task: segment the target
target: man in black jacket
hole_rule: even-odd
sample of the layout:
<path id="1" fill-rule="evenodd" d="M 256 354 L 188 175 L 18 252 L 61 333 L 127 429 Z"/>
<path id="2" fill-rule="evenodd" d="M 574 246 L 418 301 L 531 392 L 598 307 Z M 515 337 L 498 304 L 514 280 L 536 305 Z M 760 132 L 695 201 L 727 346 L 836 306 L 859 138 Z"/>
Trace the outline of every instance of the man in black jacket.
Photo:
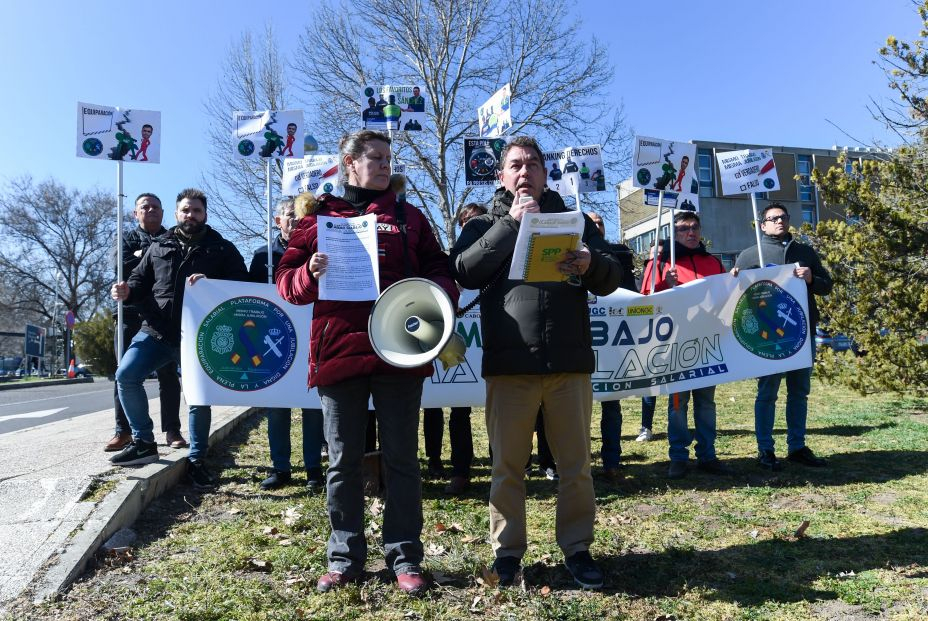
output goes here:
<path id="1" fill-rule="evenodd" d="M 129 275 L 140 262 L 142 257 L 155 238 L 168 232 L 162 225 L 163 211 L 160 198 L 151 193 L 143 193 L 136 198 L 134 215 L 139 225 L 124 235 L 122 244 L 123 264 L 123 273 Z M 166 444 L 174 449 L 188 446 L 182 435 L 179 416 L 180 394 L 180 385 L 175 364 L 169 363 L 157 370 L 162 431 L 166 433 Z M 131 429 L 118 396 L 118 384 L 114 382 L 114 398 L 116 423 L 114 437 L 104 446 L 106 452 L 123 450 L 132 440 Z M 123 351 L 117 351 L 117 361 L 121 358 L 133 337 L 141 328 L 142 318 L 133 306 L 125 305 L 123 311 Z"/>
<path id="2" fill-rule="evenodd" d="M 454 276 L 464 288 L 481 289 L 482 374 L 487 384 L 486 415 L 488 433 L 493 456 L 490 508 L 491 539 L 496 557 L 493 567 L 502 585 L 513 584 L 527 547 L 524 468 L 531 451 L 531 438 L 540 404 L 545 408 L 544 426 L 559 472 L 556 536 L 569 571 L 583 588 L 601 588 L 604 575 L 588 551 L 593 540 L 595 505 L 590 466 L 590 431 L 594 361 L 587 302 L 588 292 L 603 296 L 618 288 L 622 271 L 592 221 L 584 217 L 583 248 L 566 253 L 566 258 L 557 264 L 559 271 L 576 282 L 529 282 L 508 279 L 509 264 L 523 217 L 527 214 L 568 212 L 559 195 L 544 188 L 546 176 L 542 150 L 533 138 L 517 137 L 502 149 L 499 178 L 503 185 L 494 196 L 491 213 L 468 220 L 450 255 Z"/>
<path id="3" fill-rule="evenodd" d="M 786 377 L 787 460 L 807 466 L 822 467 L 827 464 L 805 445 L 805 434 L 807 414 L 807 400 L 810 389 L 812 366 L 758 378 L 758 391 L 755 403 L 755 432 L 758 448 L 758 462 L 761 467 L 776 471 L 781 469 L 781 463 L 775 456 L 773 430 L 777 396 L 781 380 Z M 789 231 L 789 213 L 781 203 L 771 203 L 763 210 L 759 224 L 763 233 L 761 240 L 765 265 L 798 264 L 793 274 L 807 283 L 808 291 L 809 325 L 808 338 L 813 338 L 819 317 L 814 295 L 828 295 L 832 290 L 833 282 L 815 250 L 810 246 L 795 241 Z M 740 253 L 731 274 L 737 275 L 740 269 L 761 268 L 757 246 L 751 246 Z"/>
<path id="4" fill-rule="evenodd" d="M 120 362 L 116 375 L 120 399 L 132 429 L 133 442 L 110 461 L 121 466 L 149 463 L 159 459 L 143 383 L 148 374 L 170 362 L 180 363 L 181 316 L 185 283 L 193 286 L 201 277 L 248 281 L 248 275 L 241 255 L 236 248 L 207 225 L 206 195 L 199 190 L 187 189 L 178 194 L 175 215 L 178 224 L 161 237 L 155 240 L 127 281 L 114 284 L 111 291 L 113 299 L 135 304 L 143 319 L 143 325 Z M 209 405 L 190 405 L 188 425 L 191 441 L 187 472 L 189 480 L 197 487 L 209 487 L 215 482 L 203 463 L 207 450 L 211 412 Z"/>
<path id="5" fill-rule="evenodd" d="M 273 467 L 272 473 L 259 484 L 262 490 L 272 490 L 291 483 L 291 442 L 290 435 L 292 408 L 267 408 L 269 450 Z M 321 447 L 323 440 L 323 410 L 316 408 L 302 408 L 303 456 L 307 475 L 306 488 L 312 494 L 324 488 L 325 480 L 321 467 Z M 294 198 L 284 198 L 278 202 L 275 215 L 275 222 L 280 232 L 273 241 L 271 249 L 272 275 L 276 275 L 277 268 L 289 242 L 291 232 L 297 221 Z M 250 281 L 258 283 L 268 283 L 268 254 L 266 245 L 255 250 L 249 269 Z"/>

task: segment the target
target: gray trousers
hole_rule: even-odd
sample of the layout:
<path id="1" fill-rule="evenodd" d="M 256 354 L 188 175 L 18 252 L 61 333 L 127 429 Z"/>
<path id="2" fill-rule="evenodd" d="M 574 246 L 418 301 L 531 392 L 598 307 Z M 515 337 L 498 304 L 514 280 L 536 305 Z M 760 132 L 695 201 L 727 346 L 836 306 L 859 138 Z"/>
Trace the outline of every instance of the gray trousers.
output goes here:
<path id="1" fill-rule="evenodd" d="M 418 427 L 423 378 L 400 375 L 374 375 L 353 378 L 337 384 L 318 388 L 324 415 L 324 430 L 329 452 L 329 467 L 327 477 L 327 496 L 329 517 L 332 530 L 327 549 L 329 571 L 337 571 L 353 578 L 363 572 L 367 554 L 367 544 L 364 533 L 365 515 L 362 466 L 368 417 L 368 398 L 372 397 L 378 423 L 384 467 L 385 493 L 382 532 L 386 564 L 398 574 L 418 571 L 423 558 L 421 484 L 418 459 Z"/>

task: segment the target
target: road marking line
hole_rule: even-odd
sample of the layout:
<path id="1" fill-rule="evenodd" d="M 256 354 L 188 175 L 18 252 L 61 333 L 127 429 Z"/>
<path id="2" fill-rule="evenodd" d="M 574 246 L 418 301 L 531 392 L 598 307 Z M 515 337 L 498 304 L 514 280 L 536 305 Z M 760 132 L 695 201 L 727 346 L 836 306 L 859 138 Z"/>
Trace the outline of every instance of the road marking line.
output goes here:
<path id="1" fill-rule="evenodd" d="M 44 418 L 58 413 L 69 408 L 64 406 L 63 408 L 59 408 L 16 414 L 0 415 L 0 422 L 3 422 L 16 419 L 27 419 Z"/>

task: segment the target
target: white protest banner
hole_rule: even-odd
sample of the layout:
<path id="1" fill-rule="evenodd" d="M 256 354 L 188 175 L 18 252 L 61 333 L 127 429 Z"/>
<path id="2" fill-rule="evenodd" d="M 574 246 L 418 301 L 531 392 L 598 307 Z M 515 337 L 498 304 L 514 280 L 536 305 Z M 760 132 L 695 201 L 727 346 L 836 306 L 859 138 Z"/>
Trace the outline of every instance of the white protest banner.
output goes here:
<path id="1" fill-rule="evenodd" d="M 307 155 L 300 159 L 284 159 L 281 177 L 281 193 L 285 196 L 294 196 L 301 193 L 310 192 L 317 196 L 326 193 L 333 193 L 339 185 L 338 157 L 334 155 Z"/>
<path id="2" fill-rule="evenodd" d="M 547 175 L 547 187 L 564 196 L 574 196 L 578 193 L 586 193 L 606 190 L 606 181 L 604 175 L 600 144 L 575 147 L 568 147 L 563 150 L 544 152 Z"/>
<path id="3" fill-rule="evenodd" d="M 402 86 L 392 85 L 382 85 L 378 86 L 365 86 L 362 90 L 361 104 L 362 114 L 362 128 L 380 131 L 421 131 L 427 122 L 426 101 L 419 86 L 415 85 Z"/>
<path id="4" fill-rule="evenodd" d="M 696 165 L 696 145 L 684 142 L 679 142 L 641 136 L 636 136 L 633 145 L 633 171 L 632 180 L 635 187 L 656 189 L 679 193 L 677 208 L 682 208 L 685 201 L 692 203 L 694 211 L 698 211 L 698 185 Z"/>
<path id="5" fill-rule="evenodd" d="M 811 343 L 813 336 L 809 331 L 807 288 L 803 280 L 793 276 L 794 264 L 742 271 L 737 278 L 724 274 L 692 282 L 648 297 L 621 289 L 608 296 L 590 296 L 588 304 L 596 365 L 591 380 L 595 399 L 601 401 L 645 395 L 667 394 L 812 366 Z M 310 307 L 293 307 L 278 297 L 273 286 L 203 279 L 185 291 L 182 348 L 185 397 L 188 403 L 277 407 L 320 407 L 315 391 L 306 392 Z M 444 371 L 436 360 L 433 374 L 424 384 L 422 407 L 484 406 L 485 384 L 481 377 L 482 343 L 479 305 L 457 320 L 456 331 L 466 340 L 466 362 Z M 292 366 L 276 379 L 282 360 L 261 338 L 274 327 L 273 322 L 285 323 L 271 305 L 280 309 L 294 326 L 296 342 Z M 460 301 L 462 307 L 475 297 L 475 291 L 464 291 Z M 286 326 L 276 326 L 280 333 L 270 340 L 283 353 L 279 338 Z M 259 380 L 249 380 L 257 368 L 263 370 Z M 259 364 L 250 366 L 252 351 L 259 356 Z M 240 337 L 243 330 L 251 346 Z M 250 390 L 251 381 L 260 386 Z"/>
<path id="6" fill-rule="evenodd" d="M 318 397 L 307 393 L 309 333 L 312 307 L 291 305 L 280 297 L 274 285 L 201 278 L 194 286 L 186 285 L 181 325 L 182 333 L 181 361 L 185 401 L 192 404 L 231 405 L 258 405 L 266 407 L 318 407 Z"/>
<path id="7" fill-rule="evenodd" d="M 464 137 L 465 181 L 465 186 L 495 186 L 498 182 L 497 172 L 502 150 L 512 137 L 504 136 L 496 138 Z"/>
<path id="8" fill-rule="evenodd" d="M 302 158 L 304 154 L 304 123 L 302 110 L 267 110 L 263 111 L 233 111 L 233 144 L 236 155 L 241 158 Z"/>
<path id="9" fill-rule="evenodd" d="M 735 194 L 774 191 L 780 188 L 774 159 L 770 148 L 766 149 L 730 151 L 716 154 L 722 187 L 722 194 L 727 196 Z"/>
<path id="10" fill-rule="evenodd" d="M 502 135 L 512 126 L 511 109 L 511 85 L 507 83 L 487 100 L 477 111 L 479 133 L 481 137 L 492 138 Z"/>
<path id="11" fill-rule="evenodd" d="M 104 106 L 78 102 L 77 107 L 77 156 L 95 159 L 160 164 L 161 112 Z"/>

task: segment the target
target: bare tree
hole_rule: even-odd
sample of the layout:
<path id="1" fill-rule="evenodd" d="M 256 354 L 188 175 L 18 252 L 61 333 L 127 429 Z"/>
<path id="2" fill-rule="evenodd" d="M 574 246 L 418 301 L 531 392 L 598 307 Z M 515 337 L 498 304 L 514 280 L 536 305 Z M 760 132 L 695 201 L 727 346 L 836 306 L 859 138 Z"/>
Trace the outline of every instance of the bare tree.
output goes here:
<path id="1" fill-rule="evenodd" d="M 456 238 L 453 213 L 466 201 L 487 198 L 487 190 L 464 186 L 462 138 L 477 134 L 476 108 L 507 82 L 511 83 L 514 114 L 512 134 L 534 134 L 546 150 L 599 142 L 604 148 L 608 178 L 616 182 L 627 174 L 630 138 L 621 103 L 609 101 L 607 90 L 614 73 L 603 46 L 596 40 L 580 40 L 578 23 L 565 4 L 539 0 L 512 3 L 499 0 L 365 0 L 348 3 L 344 1 L 338 6 L 322 3 L 301 38 L 293 63 L 302 98 L 317 117 L 319 144 L 334 150 L 338 137 L 359 127 L 361 117 L 360 90 L 364 84 L 419 84 L 428 96 L 430 124 L 421 131 L 397 134 L 394 151 L 398 160 L 406 164 L 412 195 L 426 210 L 437 233 L 451 244 Z M 615 221 L 614 199 L 608 192 L 587 196 L 585 208 L 598 208 L 608 220 Z"/>
<path id="2" fill-rule="evenodd" d="M 213 154 L 211 172 L 204 177 L 204 184 L 210 196 L 210 211 L 224 223 L 223 234 L 236 241 L 256 240 L 264 236 L 266 228 L 266 197 L 267 168 L 263 162 L 253 159 L 242 159 L 234 156 L 232 148 L 232 112 L 238 110 L 286 110 L 284 66 L 276 46 L 273 30 L 267 26 L 257 47 L 251 34 L 246 32 L 230 49 L 223 74 L 205 105 L 207 113 L 212 120 L 209 130 L 209 144 Z M 271 160 L 271 186 L 279 192 L 281 168 L 280 160 Z"/>
<path id="3" fill-rule="evenodd" d="M 97 190 L 83 192 L 68 188 L 51 178 L 36 185 L 29 176 L 11 181 L 0 199 L 0 276 L 5 294 L 0 302 L 0 310 L 15 316 L 59 323 L 65 309 L 71 309 L 79 319 L 86 319 L 108 305 L 108 292 L 114 276 L 111 258 L 116 231 L 114 197 Z"/>

